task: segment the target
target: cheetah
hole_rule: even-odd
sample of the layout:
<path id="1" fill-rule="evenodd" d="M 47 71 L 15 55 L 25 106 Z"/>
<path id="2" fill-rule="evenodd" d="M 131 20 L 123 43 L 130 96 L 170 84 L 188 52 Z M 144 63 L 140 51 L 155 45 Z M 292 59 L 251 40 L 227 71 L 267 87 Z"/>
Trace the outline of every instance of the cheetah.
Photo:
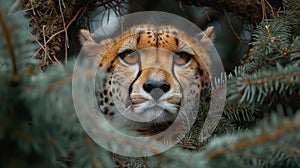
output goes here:
<path id="1" fill-rule="evenodd" d="M 98 70 L 107 74 L 107 80 L 104 87 L 96 93 L 99 98 L 99 107 L 101 112 L 111 121 L 119 125 L 123 128 L 136 131 L 147 135 L 151 135 L 167 128 L 176 118 L 180 112 L 189 113 L 191 107 L 198 107 L 201 92 L 210 86 L 210 80 L 208 70 L 210 66 L 210 59 L 206 49 L 211 48 L 211 42 L 214 38 L 214 27 L 209 27 L 197 37 L 191 37 L 184 32 L 171 25 L 153 25 L 145 24 L 131 27 L 120 36 L 114 38 L 97 41 L 97 35 L 86 30 L 81 30 L 80 39 L 84 50 L 87 55 L 95 56 L 97 59 Z M 184 106 L 189 103 L 192 106 Z"/>

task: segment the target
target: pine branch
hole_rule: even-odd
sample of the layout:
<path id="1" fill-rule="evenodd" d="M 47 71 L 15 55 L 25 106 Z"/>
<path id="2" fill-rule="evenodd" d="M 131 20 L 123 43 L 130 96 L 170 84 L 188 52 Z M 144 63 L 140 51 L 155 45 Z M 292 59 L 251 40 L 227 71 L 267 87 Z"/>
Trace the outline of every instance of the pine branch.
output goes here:
<path id="1" fill-rule="evenodd" d="M 278 108 L 276 113 L 272 114 L 269 119 L 264 119 L 255 129 L 248 131 L 241 131 L 237 133 L 233 133 L 213 139 L 211 141 L 204 152 L 190 153 L 177 148 L 172 149 L 169 151 L 155 157 L 150 158 L 153 167 L 157 167 L 161 166 L 168 167 L 178 167 L 182 166 L 187 167 L 247 167 L 262 165 L 265 167 L 273 167 L 279 165 L 288 165 L 291 167 L 295 167 L 299 166 L 297 158 L 300 158 L 299 147 L 300 136 L 298 133 L 300 129 L 300 111 L 296 112 L 297 115 L 292 119 L 287 117 L 283 117 L 283 108 Z M 152 161 L 151 159 L 159 159 L 159 162 Z M 274 146 L 278 148 L 274 150 Z M 280 155 L 277 155 L 279 151 Z"/>
<path id="2" fill-rule="evenodd" d="M 292 37 L 291 36 L 291 27 L 289 22 L 286 18 L 282 18 L 282 16 L 277 16 L 276 18 L 264 21 L 258 26 L 256 31 L 255 31 L 253 36 L 255 41 L 251 44 L 254 46 L 254 54 L 259 56 L 264 55 L 267 57 L 262 57 L 262 59 L 267 59 L 267 61 L 272 62 L 273 62 L 273 66 L 275 64 L 275 60 L 282 58 L 289 60 L 289 50 Z M 260 54 L 262 55 L 257 55 Z"/>
<path id="3" fill-rule="evenodd" d="M 250 123 L 254 121 L 254 115 L 258 112 L 258 108 L 256 106 L 248 104 L 232 104 L 228 102 L 227 101 L 224 111 L 224 115 L 229 118 L 227 119 L 231 121 L 229 122 L 235 123 L 241 125 L 246 125 L 246 123 Z"/>
<path id="4" fill-rule="evenodd" d="M 74 157 L 72 159 L 72 167 L 92 167 L 99 168 L 112 167 L 114 166 L 113 161 L 111 157 L 111 154 L 100 147 L 88 137 L 84 136 L 77 140 L 80 141 L 76 144 L 81 145 L 76 148 L 76 149 L 74 153 Z"/>
<path id="5" fill-rule="evenodd" d="M 300 44 L 297 23 L 291 22 L 299 19 L 299 2 L 291 1 L 294 5 L 286 3 L 283 11 L 271 21 L 263 23 L 257 32 L 255 55 L 256 62 L 252 63 L 253 67 L 261 67 L 257 70 L 253 70 L 250 75 L 247 71 L 248 66 L 236 68 L 234 74 L 224 75 L 213 84 L 213 93 L 217 93 L 228 83 L 228 100 L 224 115 L 212 136 L 204 142 L 199 138 L 209 105 L 205 104 L 205 97 L 200 104 L 200 113 L 191 131 L 176 148 L 155 156 L 142 158 L 121 157 L 108 152 L 101 148 L 88 137 L 78 122 L 73 105 L 71 82 L 73 78 L 90 77 L 88 73 L 73 75 L 74 60 L 70 60 L 63 72 L 51 67 L 45 72 L 31 74 L 27 63 L 32 60 L 28 58 L 35 49 L 26 31 L 18 28 L 28 24 L 28 20 L 23 21 L 20 12 L 13 15 L 6 15 L 7 11 L 11 5 L 10 1 L 0 0 L 0 35 L 4 40 L 0 41 L 0 54 L 4 56 L 4 61 L 8 68 L 0 70 L 0 93 L 3 97 L 0 97 L 0 135 L 1 157 L 0 167 L 65 167 L 69 166 L 76 167 L 111 167 L 115 164 L 120 167 L 184 167 L 226 167 L 230 166 L 243 167 L 259 166 L 269 167 L 280 166 L 299 167 L 300 149 L 300 116 L 298 110 L 291 120 L 280 113 L 286 112 L 280 107 L 272 115 L 268 116 L 266 111 L 265 119 L 252 130 L 236 129 L 232 123 L 239 122 L 245 125 L 255 119 L 255 114 L 270 95 L 280 97 L 289 94 L 300 94 L 299 48 Z M 149 151 L 159 151 L 159 144 L 150 147 L 142 143 L 130 143 L 118 137 L 103 124 L 101 120 L 95 119 L 96 124 L 102 131 L 97 132 L 109 146 L 129 149 L 139 148 Z M 13 86 L 9 83 L 11 71 L 18 74 L 21 79 L 19 85 Z M 71 160 L 67 165 L 60 159 L 67 157 Z M 6 50 L 12 44 L 12 51 Z M 11 53 L 13 53 L 15 61 L 12 61 Z M 8 30 L 10 41 L 6 38 Z M 187 150 L 199 151 L 192 153 Z M 264 5 L 268 5 L 266 0 Z"/>
<path id="6" fill-rule="evenodd" d="M 274 113 L 267 119 L 265 119 L 256 126 L 256 128 L 250 131 L 244 131 L 237 134 L 230 134 L 214 140 L 209 144 L 207 151 L 210 167 L 218 165 L 218 167 L 227 167 L 229 163 L 234 166 L 241 167 L 259 167 L 259 165 L 264 165 L 264 167 L 285 167 L 289 165 L 288 167 L 295 167 L 299 166 L 298 158 L 300 157 L 300 153 L 298 152 L 300 145 L 299 143 L 300 137 L 298 133 L 300 129 L 300 111 L 296 111 L 296 116 L 284 117 L 283 109 L 280 105 L 275 113 Z M 288 114 L 292 114 L 291 110 Z"/>
<path id="7" fill-rule="evenodd" d="M 12 40 L 10 32 L 8 29 L 8 28 L 3 19 L 2 13 L 0 11 L 0 26 L 2 29 L 5 39 L 7 43 L 10 57 L 12 62 L 13 68 L 13 80 L 11 81 L 16 82 L 18 82 L 20 77 L 16 63 L 16 58 L 14 50 L 14 47 L 12 43 Z"/>
<path id="8" fill-rule="evenodd" d="M 246 66 L 248 73 L 252 73 L 261 68 L 264 67 L 274 66 L 278 63 L 285 65 L 292 61 L 290 56 L 295 52 L 295 47 L 298 48 L 300 47 L 293 45 L 293 41 L 299 36 L 300 32 L 300 25 L 297 18 L 300 18 L 300 2 L 297 0 L 284 0 L 283 3 L 284 7 L 280 10 L 270 18 L 262 21 L 257 27 L 252 36 L 254 41 L 251 43 L 253 47 L 250 50 L 248 54 L 248 62 L 252 62 Z"/>
<path id="9" fill-rule="evenodd" d="M 277 67 L 272 69 L 266 70 L 261 70 L 254 74 L 250 75 L 246 75 L 238 77 L 228 82 L 228 97 L 229 101 L 239 100 L 240 103 L 244 102 L 262 104 L 268 97 L 274 93 L 277 93 L 274 95 L 278 97 L 280 96 L 284 96 L 287 94 L 291 94 L 296 92 L 298 95 L 300 92 L 300 70 L 298 66 L 293 65 L 289 65 L 284 67 L 277 65 Z"/>
<path id="10" fill-rule="evenodd" d="M 300 36 L 297 36 L 294 40 L 291 45 L 291 49 L 292 48 L 290 52 L 290 57 L 291 61 L 293 61 L 295 65 L 296 65 L 300 66 Z"/>
<path id="11" fill-rule="evenodd" d="M 0 45 L 0 49 L 1 63 L 7 67 L 6 71 L 13 74 L 13 81 L 15 77 L 16 79 L 21 78 L 21 74 L 23 74 L 25 69 L 28 73 L 27 65 L 31 65 L 33 70 L 37 61 L 31 58 L 34 52 L 37 47 L 37 45 L 33 43 L 33 39 L 29 35 L 31 28 L 28 27 L 29 21 L 28 19 L 24 18 L 23 14 L 17 11 L 10 10 L 11 6 L 13 6 L 10 1 L 6 1 L 0 0 L 0 16 L 1 14 L 0 35 L 1 39 L 4 39 Z"/>
<path id="12" fill-rule="evenodd" d="M 294 121 L 290 123 L 285 125 L 274 132 L 268 135 L 263 135 L 255 139 L 250 140 L 246 140 L 234 145 L 231 145 L 225 148 L 217 150 L 217 151 L 210 153 L 209 158 L 210 159 L 212 160 L 217 158 L 218 157 L 223 156 L 226 154 L 236 151 L 248 148 L 255 146 L 261 145 L 269 142 L 273 140 L 277 140 L 278 139 L 286 134 L 290 133 L 290 132 L 298 130 L 300 125 L 299 121 Z"/>

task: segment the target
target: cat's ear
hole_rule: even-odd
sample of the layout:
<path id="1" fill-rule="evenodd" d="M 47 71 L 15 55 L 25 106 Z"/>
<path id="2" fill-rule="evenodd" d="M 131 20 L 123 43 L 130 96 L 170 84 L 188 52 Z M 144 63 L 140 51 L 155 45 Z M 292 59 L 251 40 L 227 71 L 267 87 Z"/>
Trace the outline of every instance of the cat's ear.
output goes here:
<path id="1" fill-rule="evenodd" d="M 90 58 L 94 57 L 96 58 L 100 58 L 102 52 L 101 49 L 100 44 L 97 43 L 94 39 L 95 34 L 91 33 L 88 30 L 82 29 L 81 28 L 79 36 L 79 40 L 81 44 L 82 48 L 81 49 L 81 54 L 85 56 L 83 57 Z"/>
<path id="2" fill-rule="evenodd" d="M 201 32 L 197 34 L 194 38 L 199 41 L 206 41 L 208 40 L 212 42 L 215 38 L 215 33 L 214 28 L 215 27 L 211 26 L 206 29 L 206 30 Z"/>
<path id="3" fill-rule="evenodd" d="M 213 26 L 211 26 L 207 28 L 204 32 L 207 37 L 208 38 L 212 41 L 214 41 L 215 37 L 215 31 Z"/>
<path id="4" fill-rule="evenodd" d="M 212 27 L 208 27 L 206 30 L 199 33 L 194 36 L 194 40 L 196 41 L 199 50 L 201 50 L 201 52 L 205 52 L 208 54 L 205 54 L 200 58 L 199 59 L 195 58 L 200 62 L 204 62 L 207 67 L 209 67 L 211 64 L 211 58 L 210 58 L 208 53 L 213 45 L 213 41 L 215 38 L 215 34 L 214 27 L 210 26 Z"/>
<path id="5" fill-rule="evenodd" d="M 105 54 L 110 58 L 111 57 L 111 53 L 105 53 L 106 52 L 110 49 L 113 44 L 113 40 L 109 39 L 101 39 L 101 37 L 100 35 L 96 33 L 92 33 L 87 30 L 83 29 L 80 30 L 79 39 L 82 46 L 80 54 L 86 58 L 92 58 L 96 60 L 95 63 L 99 63 L 99 65 L 102 64 L 105 68 L 105 66 L 109 66 L 109 62 L 110 64 L 111 60 L 107 63 L 106 59 L 103 60 L 103 56 L 105 56 Z M 105 61 L 104 62 L 100 62 L 103 61 Z"/>
<path id="6" fill-rule="evenodd" d="M 91 33 L 87 30 L 86 29 L 82 29 L 81 28 L 79 37 L 80 41 L 81 45 L 82 45 L 88 41 L 91 42 L 95 42 L 92 37 Z"/>

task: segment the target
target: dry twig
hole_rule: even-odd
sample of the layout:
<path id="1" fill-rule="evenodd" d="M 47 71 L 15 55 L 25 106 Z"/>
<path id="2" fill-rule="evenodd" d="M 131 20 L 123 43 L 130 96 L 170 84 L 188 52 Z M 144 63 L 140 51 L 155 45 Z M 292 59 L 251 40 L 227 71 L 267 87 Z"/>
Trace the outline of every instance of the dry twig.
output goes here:
<path id="1" fill-rule="evenodd" d="M 64 9 L 65 7 L 63 0 L 59 0 L 59 7 L 62 19 L 63 24 L 63 28 L 65 29 L 63 29 L 65 33 L 65 60 L 67 64 L 67 57 L 68 59 L 67 52 L 69 47 L 68 36 L 65 22 L 64 17 L 64 15 L 62 9 L 62 4 L 64 5 Z"/>
<path id="2" fill-rule="evenodd" d="M 231 29 L 232 30 L 236 37 L 239 41 L 242 46 L 243 44 L 243 43 L 240 37 L 234 29 L 231 22 L 229 17 L 226 11 L 226 9 L 223 9 L 228 23 Z"/>
<path id="3" fill-rule="evenodd" d="M 45 44 L 44 42 L 44 46 L 48 45 L 56 36 L 60 34 L 65 32 L 66 34 L 67 32 L 67 31 L 72 24 L 74 22 L 75 22 L 81 12 L 84 12 L 86 9 L 86 7 L 79 9 L 75 15 L 69 22 L 65 27 L 65 28 L 57 32 L 50 37 L 46 42 Z M 41 46 L 36 52 L 35 54 L 39 52 L 43 49 L 45 49 Z M 61 64 L 59 61 L 56 57 L 54 57 L 55 61 Z"/>

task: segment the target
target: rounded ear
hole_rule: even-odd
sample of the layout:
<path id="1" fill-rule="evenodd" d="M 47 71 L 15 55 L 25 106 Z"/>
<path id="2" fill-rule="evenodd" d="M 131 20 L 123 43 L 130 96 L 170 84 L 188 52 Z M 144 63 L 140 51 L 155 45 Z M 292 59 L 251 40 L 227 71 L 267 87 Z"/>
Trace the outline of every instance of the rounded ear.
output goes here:
<path id="1" fill-rule="evenodd" d="M 215 33 L 214 28 L 215 27 L 211 26 L 209 27 L 204 31 L 200 33 L 197 34 L 194 38 L 199 41 L 205 40 L 204 41 L 208 40 L 213 41 L 215 38 Z"/>
<path id="2" fill-rule="evenodd" d="M 207 37 L 212 41 L 215 39 L 215 33 L 214 28 L 215 27 L 211 26 L 207 28 L 204 32 Z"/>
<path id="3" fill-rule="evenodd" d="M 82 45 L 86 42 L 88 41 L 93 42 L 94 42 L 94 41 L 91 34 L 88 30 L 84 29 L 82 29 L 81 28 L 79 37 L 80 41 L 81 45 Z"/>
<path id="4" fill-rule="evenodd" d="M 94 41 L 93 34 L 88 31 L 89 30 L 81 29 L 79 34 L 79 38 L 81 45 L 82 46 L 81 51 L 85 58 L 86 57 L 91 57 L 89 58 L 95 57 L 99 57 L 101 53 L 101 47 L 100 49 L 99 44 Z"/>
<path id="5" fill-rule="evenodd" d="M 104 59 L 103 58 L 104 55 L 107 50 L 114 44 L 112 40 L 110 39 L 103 39 L 99 38 L 102 37 L 96 33 L 91 33 L 87 30 L 83 29 L 80 30 L 79 39 L 80 41 L 82 46 L 81 51 L 82 56 L 83 56 L 86 58 L 90 58 L 95 59 L 95 63 L 100 64 L 100 61 L 102 61 L 104 60 L 104 63 L 101 63 L 103 66 L 104 67 L 109 66 L 110 60 L 109 61 L 109 62 Z M 109 57 L 111 53 L 106 53 L 108 56 Z"/>
<path id="6" fill-rule="evenodd" d="M 209 57 L 209 53 L 212 46 L 213 48 L 213 43 L 212 43 L 215 37 L 214 27 L 212 26 L 210 27 L 209 27 L 204 31 L 201 32 L 197 34 L 193 37 L 197 44 L 196 44 L 195 48 L 198 48 L 200 54 L 201 53 L 205 53 L 207 54 L 203 54 L 197 58 L 196 59 L 199 63 L 202 62 L 208 67 L 210 67 L 211 63 L 211 57 Z"/>

